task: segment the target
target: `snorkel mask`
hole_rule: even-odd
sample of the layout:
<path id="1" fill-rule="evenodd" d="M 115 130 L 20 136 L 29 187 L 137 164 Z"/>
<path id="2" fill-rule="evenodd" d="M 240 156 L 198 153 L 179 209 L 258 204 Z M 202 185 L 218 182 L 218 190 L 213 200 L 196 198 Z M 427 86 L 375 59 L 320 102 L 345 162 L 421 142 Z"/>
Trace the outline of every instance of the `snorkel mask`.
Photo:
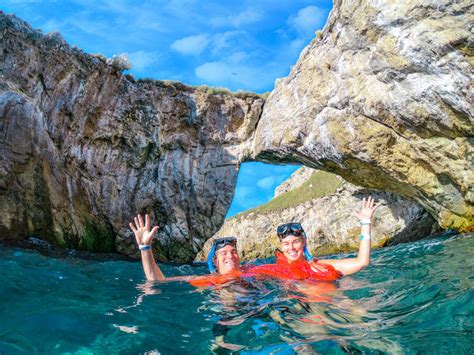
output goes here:
<path id="1" fill-rule="evenodd" d="M 313 257 L 307 248 L 307 239 L 306 234 L 303 229 L 300 223 L 291 222 L 278 226 L 277 229 L 277 234 L 280 240 L 280 241 L 288 236 L 292 235 L 297 236 L 303 236 L 305 243 L 303 250 L 304 255 L 307 260 L 307 261 L 311 262 L 314 258 Z"/>
<path id="2" fill-rule="evenodd" d="M 220 249 L 228 245 L 230 245 L 234 247 L 236 247 L 237 243 L 237 239 L 234 237 L 225 237 L 221 238 L 215 239 L 212 247 L 211 250 L 208 255 L 207 262 L 209 270 L 212 273 L 216 273 L 217 271 L 214 265 L 214 260 L 213 260 L 216 252 Z"/>

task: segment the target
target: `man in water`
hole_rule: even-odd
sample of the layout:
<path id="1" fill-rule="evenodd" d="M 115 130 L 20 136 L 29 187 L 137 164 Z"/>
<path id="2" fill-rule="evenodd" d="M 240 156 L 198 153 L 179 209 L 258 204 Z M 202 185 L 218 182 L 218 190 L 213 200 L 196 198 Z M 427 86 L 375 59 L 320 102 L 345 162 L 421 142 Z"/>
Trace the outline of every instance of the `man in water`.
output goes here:
<path id="1" fill-rule="evenodd" d="M 144 271 L 148 281 L 181 280 L 190 281 L 192 285 L 195 281 L 196 286 L 205 286 L 198 283 L 201 278 L 197 277 L 193 280 L 193 276 L 176 277 L 170 278 L 165 277 L 155 261 L 151 246 L 153 240 L 158 230 L 158 226 L 151 228 L 151 223 L 149 214 L 145 215 L 145 221 L 139 213 L 134 219 L 134 223 L 128 224 L 134 233 L 138 246 L 141 252 L 141 258 Z M 212 248 L 209 262 L 211 271 L 215 264 L 218 275 L 223 276 L 221 283 L 239 276 L 240 272 L 240 259 L 236 247 L 237 240 L 233 237 L 220 238 L 215 240 Z"/>
<path id="2" fill-rule="evenodd" d="M 307 249 L 306 244 L 306 235 L 300 223 L 288 223 L 281 225 L 277 228 L 277 234 L 280 240 L 280 244 L 284 259 L 288 264 L 297 263 L 304 265 L 309 264 L 312 270 L 316 272 L 325 272 L 325 265 L 330 265 L 336 269 L 343 276 L 353 274 L 368 266 L 370 262 L 371 240 L 371 219 L 374 212 L 380 205 L 380 203 L 376 204 L 372 196 L 362 200 L 362 207 L 360 211 L 354 211 L 356 216 L 359 220 L 361 226 L 360 243 L 357 257 L 333 260 L 319 260 L 315 261 Z"/>
<path id="3" fill-rule="evenodd" d="M 141 252 L 143 268 L 148 281 L 187 281 L 194 286 L 207 286 L 223 284 L 234 279 L 237 280 L 242 274 L 244 268 L 240 266 L 240 258 L 236 248 L 237 240 L 233 237 L 225 237 L 214 240 L 213 246 L 208 257 L 208 265 L 211 272 L 217 272 L 209 276 L 195 276 L 165 277 L 155 261 L 152 251 L 151 244 L 158 230 L 158 226 L 151 228 L 151 223 L 149 214 L 145 215 L 145 221 L 139 213 L 134 219 L 134 223 L 128 224 L 134 233 L 139 248 Z M 239 309 L 243 309 L 243 305 L 239 307 L 238 299 L 240 294 L 245 294 L 246 303 L 248 306 L 248 288 L 239 287 L 239 283 L 236 283 L 234 288 L 230 288 L 218 289 L 218 296 L 221 302 L 222 308 L 219 321 L 214 322 L 212 328 L 214 338 L 212 346 L 214 350 L 222 348 L 234 351 L 240 350 L 242 347 L 238 345 L 227 343 L 224 338 L 230 329 L 229 325 L 236 319 L 243 319 L 254 315 L 262 310 L 255 308 L 245 314 L 234 315 Z M 235 309 L 232 311 L 228 308 Z"/>

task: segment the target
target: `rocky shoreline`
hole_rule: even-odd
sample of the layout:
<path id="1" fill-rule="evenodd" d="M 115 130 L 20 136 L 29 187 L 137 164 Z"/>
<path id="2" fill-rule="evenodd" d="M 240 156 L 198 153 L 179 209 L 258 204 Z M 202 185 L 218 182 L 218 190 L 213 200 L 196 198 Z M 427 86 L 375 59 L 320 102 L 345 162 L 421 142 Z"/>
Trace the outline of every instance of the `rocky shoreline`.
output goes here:
<path id="1" fill-rule="evenodd" d="M 118 253 L 94 252 L 71 249 L 66 249 L 50 243 L 44 240 L 33 237 L 29 237 L 22 240 L 2 240 L 0 246 L 11 248 L 18 248 L 28 250 L 33 250 L 37 251 L 43 255 L 48 257 L 59 258 L 78 258 L 87 260 L 106 261 L 136 261 L 138 260 Z"/>

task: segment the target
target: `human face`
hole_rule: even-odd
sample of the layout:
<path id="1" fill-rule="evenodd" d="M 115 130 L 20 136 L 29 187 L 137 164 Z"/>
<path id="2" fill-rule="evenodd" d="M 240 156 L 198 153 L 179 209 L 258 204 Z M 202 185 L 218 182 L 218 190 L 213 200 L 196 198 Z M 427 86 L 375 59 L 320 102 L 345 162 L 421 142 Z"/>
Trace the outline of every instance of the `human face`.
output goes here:
<path id="1" fill-rule="evenodd" d="M 226 274 L 230 272 L 238 269 L 240 263 L 240 259 L 237 251 L 235 247 L 231 245 L 228 245 L 216 251 L 216 258 L 217 268 L 220 274 Z"/>
<path id="2" fill-rule="evenodd" d="M 290 235 L 280 240 L 280 246 L 281 244 L 281 249 L 284 255 L 287 259 L 289 263 L 299 260 L 304 260 L 304 251 L 303 251 L 305 243 L 302 236 L 296 236 Z"/>

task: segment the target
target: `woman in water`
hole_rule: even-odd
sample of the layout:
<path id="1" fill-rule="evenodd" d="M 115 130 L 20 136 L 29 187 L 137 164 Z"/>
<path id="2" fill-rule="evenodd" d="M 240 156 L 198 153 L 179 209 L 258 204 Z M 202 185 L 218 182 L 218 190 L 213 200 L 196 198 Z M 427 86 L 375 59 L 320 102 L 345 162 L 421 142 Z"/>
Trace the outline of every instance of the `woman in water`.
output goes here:
<path id="1" fill-rule="evenodd" d="M 301 265 L 300 267 L 305 267 L 309 266 L 315 273 L 328 272 L 328 265 L 336 270 L 343 276 L 353 274 L 368 266 L 370 262 L 371 240 L 371 219 L 375 210 L 380 206 L 380 202 L 376 204 L 372 197 L 363 198 L 361 211 L 354 211 L 356 216 L 359 220 L 361 227 L 360 241 L 358 255 L 354 258 L 349 258 L 333 260 L 314 260 L 306 246 L 306 235 L 300 223 L 288 223 L 281 225 L 277 228 L 277 234 L 279 238 L 282 255 L 278 260 L 281 263 L 293 264 L 294 263 Z"/>

